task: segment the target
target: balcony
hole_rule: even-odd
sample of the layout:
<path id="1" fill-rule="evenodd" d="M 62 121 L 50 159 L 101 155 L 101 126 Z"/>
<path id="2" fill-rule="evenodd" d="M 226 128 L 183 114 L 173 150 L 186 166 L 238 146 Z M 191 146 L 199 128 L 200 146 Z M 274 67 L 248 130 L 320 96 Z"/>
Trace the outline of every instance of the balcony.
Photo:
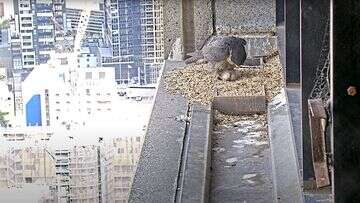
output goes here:
<path id="1" fill-rule="evenodd" d="M 290 71 L 295 71 L 297 66 L 284 66 L 284 35 L 277 23 L 275 1 L 271 1 L 248 5 L 247 3 L 218 1 L 212 7 L 204 4 L 182 2 L 181 6 L 175 1 L 164 8 L 164 43 L 166 59 L 155 102 L 128 202 L 308 202 L 320 200 L 331 202 L 329 187 L 309 191 L 302 188 L 302 153 L 300 114 L 300 87 L 299 80 L 289 80 L 284 74 L 300 77 Z M 245 63 L 246 67 L 256 68 L 260 71 L 268 66 L 271 50 L 279 60 L 277 65 L 284 70 L 280 74 L 283 85 L 270 98 L 268 95 L 272 88 L 265 90 L 266 99 L 256 96 L 233 97 L 231 101 L 227 97 L 216 96 L 205 104 L 192 101 L 206 93 L 202 92 L 190 92 L 200 83 L 210 79 L 205 76 L 196 83 L 190 76 L 196 77 L 196 71 L 189 73 L 189 80 L 193 82 L 184 87 L 189 92 L 173 93 L 182 87 L 168 87 L 180 81 L 186 84 L 187 80 L 180 80 L 186 72 L 173 79 L 173 83 L 166 83 L 168 74 L 174 74 L 184 69 L 185 54 L 201 48 L 202 44 L 216 29 L 217 35 L 235 35 L 246 39 L 248 57 Z M 234 122 L 235 117 L 226 114 L 238 111 L 245 108 L 244 112 L 252 111 L 251 115 L 242 115 L 240 120 Z M 295 34 L 296 31 L 290 29 L 285 32 Z M 226 123 L 219 126 L 219 120 Z M 291 48 L 287 47 L 289 57 Z M 219 111 L 226 115 L 219 116 Z M 209 85 L 204 91 L 213 87 Z M 238 15 L 231 15 L 232 11 Z"/>

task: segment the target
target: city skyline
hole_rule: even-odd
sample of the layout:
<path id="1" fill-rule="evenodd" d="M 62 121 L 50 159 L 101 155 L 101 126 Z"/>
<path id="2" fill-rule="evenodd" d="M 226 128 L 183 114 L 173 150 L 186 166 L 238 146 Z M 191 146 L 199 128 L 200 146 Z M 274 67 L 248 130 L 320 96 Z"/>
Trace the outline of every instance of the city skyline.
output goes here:
<path id="1" fill-rule="evenodd" d="M 152 108 L 156 91 L 156 83 L 163 64 L 162 13 L 161 1 L 151 0 L 127 1 L 84 1 L 58 0 L 0 0 L 0 5 L 13 11 L 0 12 L 1 30 L 0 47 L 1 51 L 0 70 L 0 112 L 3 116 L 0 128 L 0 195 L 0 201 L 20 201 L 21 196 L 32 193 L 34 202 L 127 202 L 128 197 Z M 15 191 L 18 197 L 10 197 Z"/>

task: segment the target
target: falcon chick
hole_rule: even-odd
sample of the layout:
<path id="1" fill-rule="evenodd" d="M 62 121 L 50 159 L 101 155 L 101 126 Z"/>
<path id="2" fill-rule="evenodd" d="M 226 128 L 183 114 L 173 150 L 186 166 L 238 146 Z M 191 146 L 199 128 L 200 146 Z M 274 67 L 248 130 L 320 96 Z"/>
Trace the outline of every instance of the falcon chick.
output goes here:
<path id="1" fill-rule="evenodd" d="M 210 64 L 212 69 L 216 70 L 219 78 L 226 81 L 232 81 L 237 79 L 235 67 L 243 64 L 247 56 L 245 49 L 246 41 L 241 38 L 230 36 L 213 36 L 203 47 L 202 49 L 189 54 L 187 55 L 192 56 L 184 61 L 187 64 L 197 62 L 206 62 Z"/>

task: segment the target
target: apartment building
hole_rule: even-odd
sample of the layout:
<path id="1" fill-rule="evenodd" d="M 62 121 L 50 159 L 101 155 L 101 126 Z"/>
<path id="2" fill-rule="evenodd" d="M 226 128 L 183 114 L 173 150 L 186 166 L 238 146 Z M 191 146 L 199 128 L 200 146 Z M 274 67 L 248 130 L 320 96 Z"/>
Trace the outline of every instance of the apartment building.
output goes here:
<path id="1" fill-rule="evenodd" d="M 54 66 L 45 64 L 33 70 L 22 83 L 23 108 L 25 113 L 24 120 L 27 126 L 53 126 L 74 123 L 82 123 L 91 117 L 107 112 L 111 112 L 114 101 L 117 95 L 113 68 L 104 68 L 100 67 L 92 68 L 77 68 L 70 65 L 60 65 Z M 46 78 L 42 77 L 46 74 Z M 46 86 L 42 85 L 46 82 Z"/>
<path id="2" fill-rule="evenodd" d="M 65 6 L 65 0 L 16 0 L 18 1 L 13 1 L 15 14 L 14 18 L 15 24 L 15 33 L 12 34 L 12 38 L 15 42 L 20 43 L 21 62 L 22 68 L 32 69 L 38 64 L 46 64 L 50 57 L 50 53 L 55 47 L 56 40 L 61 40 L 64 36 L 64 29 L 66 29 L 63 10 Z M 18 45 L 13 48 L 18 49 Z"/>

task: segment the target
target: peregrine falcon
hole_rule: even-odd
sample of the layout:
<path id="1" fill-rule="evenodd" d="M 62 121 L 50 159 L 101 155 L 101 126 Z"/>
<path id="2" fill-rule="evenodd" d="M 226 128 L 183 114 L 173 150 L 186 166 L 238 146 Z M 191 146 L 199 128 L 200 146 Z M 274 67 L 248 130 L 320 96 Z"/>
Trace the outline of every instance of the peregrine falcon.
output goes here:
<path id="1" fill-rule="evenodd" d="M 192 56 L 184 61 L 187 64 L 195 62 L 206 62 L 211 65 L 212 69 L 216 70 L 219 78 L 223 80 L 231 81 L 237 79 L 236 73 L 234 69 L 235 66 L 238 66 L 243 64 L 247 56 L 245 49 L 246 41 L 241 38 L 230 36 L 212 36 L 204 46 L 201 50 L 189 54 L 187 55 Z"/>

